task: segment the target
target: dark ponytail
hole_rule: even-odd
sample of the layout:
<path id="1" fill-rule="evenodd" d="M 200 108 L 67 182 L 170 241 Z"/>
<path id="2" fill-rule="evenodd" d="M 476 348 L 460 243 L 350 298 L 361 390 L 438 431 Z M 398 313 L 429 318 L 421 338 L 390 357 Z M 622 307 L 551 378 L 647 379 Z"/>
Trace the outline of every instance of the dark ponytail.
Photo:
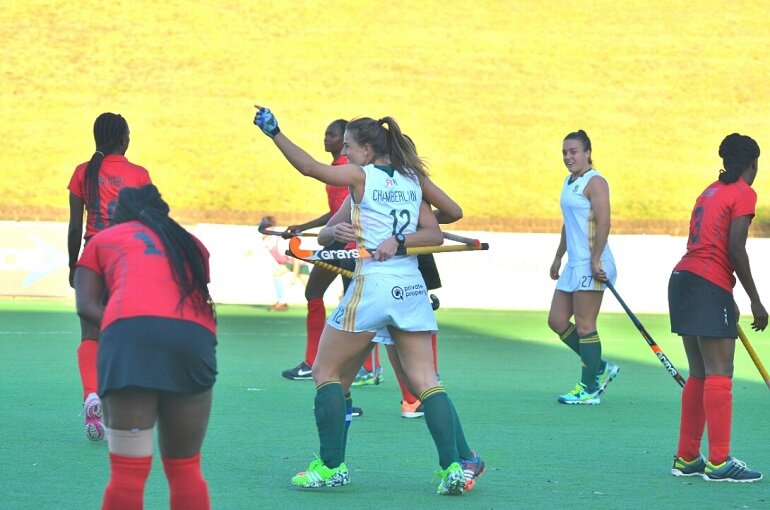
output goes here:
<path id="1" fill-rule="evenodd" d="M 213 313 L 213 305 L 208 288 L 206 264 L 202 251 L 192 236 L 169 216 L 169 206 L 162 198 L 157 188 L 152 183 L 139 188 L 127 187 L 120 191 L 114 215 L 115 222 L 139 221 L 152 230 L 162 242 L 166 256 L 169 261 L 174 279 L 180 292 L 179 308 L 188 299 L 192 300 L 195 310 L 205 313 Z"/>
<path id="2" fill-rule="evenodd" d="M 733 183 L 737 181 L 752 162 L 758 158 L 760 154 L 760 149 L 756 141 L 748 136 L 737 133 L 732 133 L 726 137 L 721 143 L 719 149 L 719 155 L 723 160 L 724 169 L 720 170 L 719 176 L 719 180 L 726 184 Z"/>
<path id="3" fill-rule="evenodd" d="M 590 139 L 587 134 L 584 130 L 580 129 L 579 131 L 572 132 L 565 136 L 564 140 L 572 139 L 577 140 L 582 143 L 583 150 L 584 152 L 592 151 L 592 147 Z M 592 159 L 589 155 L 588 164 L 593 165 Z"/>
<path id="4" fill-rule="evenodd" d="M 112 113 L 103 113 L 96 118 L 93 128 L 96 150 L 87 165 L 85 173 L 85 201 L 87 209 L 93 214 L 99 214 L 99 173 L 104 156 L 112 153 L 128 133 L 128 125 L 126 121 L 121 115 Z"/>

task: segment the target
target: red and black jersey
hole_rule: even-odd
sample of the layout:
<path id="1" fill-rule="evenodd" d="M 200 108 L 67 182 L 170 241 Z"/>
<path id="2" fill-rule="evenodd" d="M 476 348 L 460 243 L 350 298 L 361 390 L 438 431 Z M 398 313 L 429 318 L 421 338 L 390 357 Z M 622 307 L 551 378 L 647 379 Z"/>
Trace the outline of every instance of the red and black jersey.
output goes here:
<path id="1" fill-rule="evenodd" d="M 130 162 L 123 155 L 109 154 L 104 157 L 99 172 L 99 196 L 97 202 L 97 214 L 87 208 L 87 218 L 84 238 L 87 239 L 102 230 L 111 225 L 111 216 L 117 201 L 119 191 L 124 187 L 139 187 L 152 183 L 149 174 L 145 168 Z M 87 203 L 87 193 L 85 175 L 87 162 L 77 166 L 68 185 L 69 190 Z"/>
<path id="2" fill-rule="evenodd" d="M 104 278 L 108 298 L 101 326 L 102 331 L 116 320 L 132 317 L 147 316 L 187 320 L 201 325 L 216 333 L 216 327 L 213 311 L 207 308 L 205 313 L 196 309 L 189 298 L 179 308 L 180 292 L 174 280 L 169 260 L 165 256 L 163 244 L 151 229 L 137 220 L 119 224 L 96 234 L 86 245 L 77 265 L 92 270 Z M 207 276 L 209 253 L 200 241 L 196 239 L 205 260 Z"/>
<path id="3" fill-rule="evenodd" d="M 708 186 L 697 199 L 692 213 L 686 253 L 673 270 L 693 273 L 731 292 L 735 284 L 734 269 L 729 256 L 729 226 L 734 219 L 744 216 L 754 217 L 757 199 L 756 193 L 744 180 L 740 179 L 733 183 L 727 184 L 717 181 Z"/>
<path id="4" fill-rule="evenodd" d="M 330 213 L 330 217 L 334 215 L 340 208 L 342 204 L 349 194 L 349 188 L 345 186 L 334 186 L 327 184 L 326 189 Z M 342 155 L 332 162 L 332 166 L 336 166 L 348 164 L 346 156 Z"/>

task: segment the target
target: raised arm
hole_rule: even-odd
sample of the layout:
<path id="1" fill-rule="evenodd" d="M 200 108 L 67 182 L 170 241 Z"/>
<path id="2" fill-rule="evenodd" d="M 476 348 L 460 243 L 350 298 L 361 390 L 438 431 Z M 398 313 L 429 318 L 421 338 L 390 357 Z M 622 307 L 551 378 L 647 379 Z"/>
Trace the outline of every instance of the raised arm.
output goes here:
<path id="1" fill-rule="evenodd" d="M 363 191 L 365 175 L 361 167 L 353 164 L 333 166 L 319 162 L 294 143 L 279 129 L 277 120 L 269 108 L 258 107 L 254 122 L 266 135 L 270 137 L 290 164 L 296 168 L 303 175 L 312 177 L 325 183 L 337 186 L 351 186 L 360 195 Z"/>

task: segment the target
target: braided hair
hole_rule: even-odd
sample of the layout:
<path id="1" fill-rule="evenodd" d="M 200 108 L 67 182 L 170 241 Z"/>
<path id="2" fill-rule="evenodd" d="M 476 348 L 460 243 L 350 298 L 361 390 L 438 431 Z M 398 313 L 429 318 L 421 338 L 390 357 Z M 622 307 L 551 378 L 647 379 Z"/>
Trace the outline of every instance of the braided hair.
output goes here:
<path id="1" fill-rule="evenodd" d="M 720 170 L 719 177 L 720 181 L 727 184 L 736 182 L 751 163 L 759 157 L 760 153 L 760 149 L 756 141 L 748 136 L 737 133 L 732 133 L 726 137 L 721 143 L 719 149 L 719 155 L 723 160 L 724 169 Z"/>
<path id="2" fill-rule="evenodd" d="M 579 131 L 572 132 L 565 136 L 564 141 L 572 139 L 579 141 L 582 145 L 583 151 L 586 152 L 592 151 L 592 147 L 590 139 L 587 134 L 584 130 L 580 129 Z M 593 165 L 592 157 L 591 159 L 590 155 L 588 161 L 589 165 Z"/>
<path id="3" fill-rule="evenodd" d="M 405 137 L 394 118 L 387 116 L 377 120 L 367 117 L 355 119 L 348 123 L 346 130 L 350 133 L 358 145 L 370 144 L 376 156 L 388 156 L 391 164 L 400 174 L 415 179 L 427 176 L 427 163 L 418 156 L 414 144 Z"/>
<path id="4" fill-rule="evenodd" d="M 180 290 L 180 299 L 177 306 L 181 308 L 184 302 L 190 298 L 196 311 L 213 314 L 213 303 L 208 288 L 206 264 L 202 251 L 191 234 L 169 216 L 169 206 L 162 198 L 156 186 L 149 184 L 138 188 L 127 187 L 120 190 L 114 216 L 116 222 L 139 221 L 152 230 L 162 242 L 166 256 L 169 262 L 174 280 Z"/>
<path id="5" fill-rule="evenodd" d="M 96 150 L 87 165 L 85 173 L 85 201 L 87 209 L 93 214 L 99 214 L 99 172 L 105 155 L 113 153 L 117 146 L 123 142 L 124 138 L 128 133 L 128 123 L 121 115 L 107 112 L 98 116 L 94 123 L 93 131 L 96 146 Z"/>

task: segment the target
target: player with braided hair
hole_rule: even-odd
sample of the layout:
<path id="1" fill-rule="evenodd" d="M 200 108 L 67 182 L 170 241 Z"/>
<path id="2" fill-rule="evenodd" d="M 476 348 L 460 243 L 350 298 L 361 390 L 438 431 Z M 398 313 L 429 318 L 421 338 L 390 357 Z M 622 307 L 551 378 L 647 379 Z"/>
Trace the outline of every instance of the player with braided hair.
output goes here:
<path id="1" fill-rule="evenodd" d="M 762 331 L 768 326 L 768 314 L 760 299 L 751 271 L 746 246 L 749 226 L 755 214 L 757 194 L 751 187 L 757 174 L 760 150 L 756 140 L 733 132 L 720 143 L 719 151 L 724 167 L 717 181 L 707 186 L 697 199 L 691 216 L 687 251 L 670 276 L 668 292 L 671 330 L 682 337 L 689 366 L 689 375 L 682 394 L 679 442 L 672 468 L 674 476 L 700 476 L 708 481 L 753 482 L 762 479 L 762 473 L 748 468 L 746 464 L 730 455 L 733 364 L 739 312 L 732 296 L 737 276 L 751 301 L 752 329 Z M 699 450 L 705 427 L 708 431 L 708 460 L 703 458 Z"/>
<path id="2" fill-rule="evenodd" d="M 93 236 L 77 262 L 74 280 L 78 315 L 101 328 L 98 360 L 99 394 L 103 402 L 111 472 L 104 496 L 103 508 L 141 508 L 145 483 L 151 468 L 153 452 L 153 429 L 157 420 L 160 451 L 169 486 L 171 509 L 210 509 L 207 483 L 202 477 L 200 449 L 205 435 L 212 402 L 212 390 L 216 376 L 216 320 L 208 288 L 209 275 L 208 252 L 201 242 L 168 216 L 169 208 L 154 185 L 124 189 L 120 192 L 114 216 L 116 225 Z M 109 297 L 104 304 L 105 291 Z"/>
<path id="3" fill-rule="evenodd" d="M 86 216 L 85 243 L 98 232 L 112 224 L 111 216 L 120 190 L 126 186 L 141 186 L 151 182 L 148 172 L 142 167 L 131 163 L 124 157 L 130 143 L 129 128 L 124 116 L 113 113 L 103 113 L 94 121 L 93 132 L 96 149 L 89 161 L 77 166 L 69 182 L 69 220 L 68 235 L 69 283 L 73 285 L 74 267 L 80 253 L 84 211 Z M 83 395 L 86 436 L 94 442 L 104 438 L 101 404 L 97 394 L 97 372 L 98 328 L 81 319 L 81 342 L 77 352 Z"/>

